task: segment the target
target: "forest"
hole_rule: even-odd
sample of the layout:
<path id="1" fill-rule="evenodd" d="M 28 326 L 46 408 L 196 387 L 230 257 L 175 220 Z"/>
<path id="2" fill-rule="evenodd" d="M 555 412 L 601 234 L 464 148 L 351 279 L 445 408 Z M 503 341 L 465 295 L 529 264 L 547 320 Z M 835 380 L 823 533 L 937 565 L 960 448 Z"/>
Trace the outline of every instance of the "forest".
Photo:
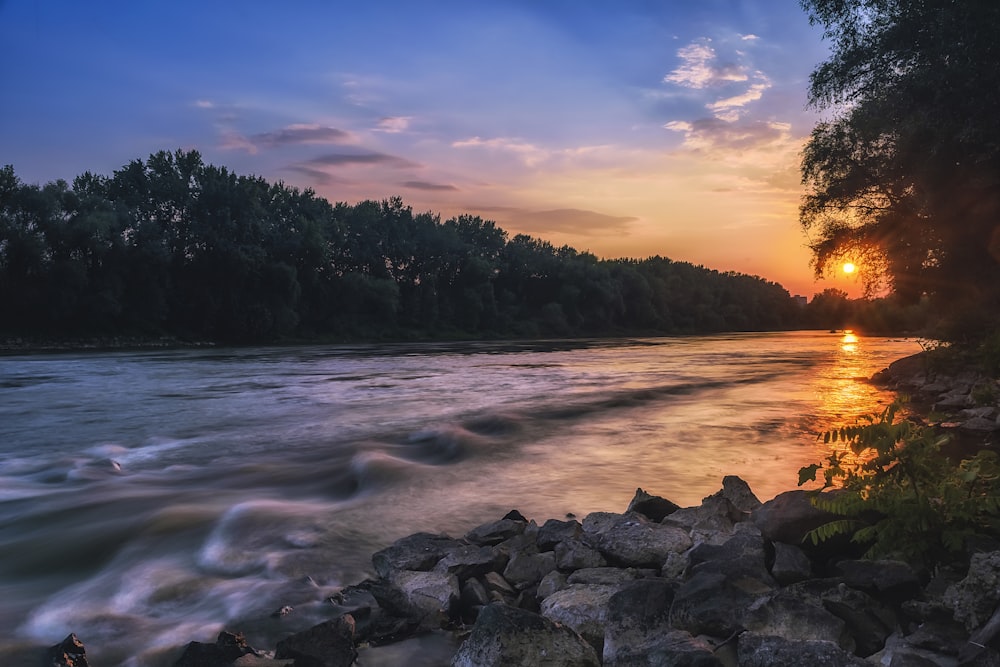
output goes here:
<path id="1" fill-rule="evenodd" d="M 237 344 L 281 341 L 635 335 L 658 335 L 841 326 L 851 304 L 837 293 L 819 302 L 823 309 L 805 310 L 782 286 L 755 276 L 718 271 L 661 257 L 609 260 L 522 234 L 511 237 L 493 222 L 466 214 L 443 221 L 433 213 L 416 213 L 399 198 L 332 204 L 314 193 L 204 163 L 198 152 L 177 150 L 134 160 L 108 177 L 86 172 L 69 184 L 61 180 L 40 186 L 22 183 L 10 165 L 0 171 L 0 335 L 41 339 L 114 336 L 158 337 Z"/>

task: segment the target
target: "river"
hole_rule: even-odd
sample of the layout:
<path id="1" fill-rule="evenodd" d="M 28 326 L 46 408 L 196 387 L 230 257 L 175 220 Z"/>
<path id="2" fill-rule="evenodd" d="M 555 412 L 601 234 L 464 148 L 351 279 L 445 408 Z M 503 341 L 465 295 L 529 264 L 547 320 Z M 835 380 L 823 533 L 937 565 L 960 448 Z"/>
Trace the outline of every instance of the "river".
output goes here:
<path id="1" fill-rule="evenodd" d="M 188 640 L 212 641 L 220 629 L 244 630 L 253 645 L 272 649 L 275 638 L 326 619 L 324 597 L 371 574 L 370 554 L 398 538 L 420 530 L 460 535 L 515 508 L 536 521 L 624 509 L 638 486 L 686 506 L 719 489 L 724 474 L 743 476 L 763 501 L 795 486 L 799 467 L 821 460 L 826 450 L 816 434 L 879 408 L 893 397 L 863 381 L 891 361 L 921 350 L 916 341 L 813 331 L 669 338 L 526 342 L 333 346 L 72 353 L 0 356 L 0 657 L 18 655 L 28 646 L 52 645 L 73 631 L 86 643 L 93 665 L 170 665 Z M 280 620 L 269 615 L 285 604 L 296 610 Z"/>

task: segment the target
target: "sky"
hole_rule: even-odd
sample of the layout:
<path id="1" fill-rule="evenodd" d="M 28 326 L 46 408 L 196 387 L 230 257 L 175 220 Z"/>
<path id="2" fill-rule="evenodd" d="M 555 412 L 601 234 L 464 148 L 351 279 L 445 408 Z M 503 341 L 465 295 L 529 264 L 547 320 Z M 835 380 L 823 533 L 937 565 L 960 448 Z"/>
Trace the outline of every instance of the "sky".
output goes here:
<path id="1" fill-rule="evenodd" d="M 11 164 L 23 182 L 39 184 L 89 171 L 107 175 L 158 150 L 197 149 L 207 162 L 300 188 L 311 188 L 334 203 L 399 196 L 417 212 L 481 215 L 513 234 L 523 233 L 605 258 L 663 256 L 716 269 L 753 274 L 780 283 L 794 294 L 811 295 L 828 287 L 861 293 L 846 277 L 814 281 L 806 237 L 798 223 L 800 151 L 820 113 L 807 107 L 808 74 L 828 56 L 828 45 L 795 0 L 462 0 L 272 1 L 0 0 L 0 164 Z"/>

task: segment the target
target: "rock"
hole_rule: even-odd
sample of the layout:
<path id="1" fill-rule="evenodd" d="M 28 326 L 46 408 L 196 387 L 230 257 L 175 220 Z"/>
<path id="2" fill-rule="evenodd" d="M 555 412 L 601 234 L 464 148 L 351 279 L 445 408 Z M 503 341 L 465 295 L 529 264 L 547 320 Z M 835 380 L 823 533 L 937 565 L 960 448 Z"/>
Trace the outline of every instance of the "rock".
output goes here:
<path id="1" fill-rule="evenodd" d="M 587 540 L 603 554 L 610 562 L 632 567 L 661 567 L 670 553 L 679 553 L 689 549 L 692 543 L 687 533 L 681 528 L 651 523 L 640 514 L 618 514 L 602 512 L 589 514 L 583 521 L 583 527 Z"/>
<path id="2" fill-rule="evenodd" d="M 881 650 L 897 625 L 897 615 L 890 609 L 863 592 L 849 588 L 842 584 L 823 593 L 821 599 L 823 608 L 844 622 L 847 630 L 854 639 L 855 645 L 854 653 L 861 656 L 869 656 Z"/>
<path id="3" fill-rule="evenodd" d="M 513 597 L 518 593 L 503 576 L 495 572 L 491 572 L 484 575 L 483 582 L 488 592 L 493 593 L 498 593 L 504 596 Z"/>
<path id="4" fill-rule="evenodd" d="M 698 662 L 667 661 L 666 656 L 678 653 L 701 653 L 703 647 L 691 643 L 694 639 L 687 632 L 668 630 L 670 608 L 673 603 L 676 585 L 663 579 L 645 579 L 627 584 L 609 598 L 607 606 L 603 652 L 603 662 L 605 666 L 672 664 L 703 664 Z M 705 662 L 705 666 L 717 663 Z"/>
<path id="5" fill-rule="evenodd" d="M 381 607 L 396 616 L 405 618 L 418 628 L 428 630 L 440 628 L 457 609 L 457 605 L 460 595 L 460 589 L 457 577 L 441 572 L 404 571 L 394 572 L 391 578 L 380 582 L 372 588 L 372 593 Z"/>
<path id="6" fill-rule="evenodd" d="M 720 494 L 724 497 L 742 514 L 749 516 L 753 511 L 762 505 L 761 502 L 752 491 L 749 485 L 740 477 L 731 475 L 723 477 L 723 489 L 716 495 Z"/>
<path id="7" fill-rule="evenodd" d="M 86 650 L 84 645 L 74 633 L 71 633 L 61 642 L 49 648 L 46 664 L 55 667 L 89 667 L 89 663 L 86 656 Z"/>
<path id="8" fill-rule="evenodd" d="M 998 411 L 996 407 L 992 406 L 984 406 L 980 407 L 963 409 L 959 412 L 959 416 L 966 419 L 979 418 L 990 420 L 995 420 L 998 415 Z"/>
<path id="9" fill-rule="evenodd" d="M 461 583 L 473 577 L 482 576 L 488 572 L 501 570 L 507 565 L 508 557 L 499 551 L 487 546 L 460 546 L 451 550 L 434 566 L 433 571 L 454 574 Z"/>
<path id="10" fill-rule="evenodd" d="M 622 587 L 613 585 L 601 585 L 577 584 L 566 587 L 545 598 L 541 605 L 541 613 L 544 617 L 572 628 L 600 653 L 603 645 L 608 600 Z"/>
<path id="11" fill-rule="evenodd" d="M 688 574 L 708 572 L 717 572 L 731 578 L 747 578 L 755 580 L 767 588 L 773 587 L 776 583 L 767 570 L 765 544 L 761 535 L 750 533 L 741 533 L 730 538 L 720 545 L 702 544 L 692 549 L 688 555 Z"/>
<path id="12" fill-rule="evenodd" d="M 939 396 L 933 407 L 933 410 L 939 410 L 953 408 L 965 408 L 973 405 L 974 402 L 967 392 L 959 391 L 951 391 Z"/>
<path id="13" fill-rule="evenodd" d="M 555 548 L 559 542 L 578 539 L 583 533 L 581 524 L 575 520 L 563 521 L 553 519 L 549 519 L 540 527 L 537 538 L 537 545 L 540 550 L 545 551 L 551 550 Z"/>
<path id="14" fill-rule="evenodd" d="M 781 589 L 754 602 L 743 616 L 742 626 L 749 631 L 762 635 L 797 641 L 808 640 L 821 640 L 831 642 L 848 652 L 853 652 L 855 648 L 855 641 L 847 631 L 844 621 L 825 610 L 819 600 L 790 589 Z"/>
<path id="15" fill-rule="evenodd" d="M 618 586 L 642 577 L 656 575 L 655 571 L 649 571 L 645 572 L 631 568 L 598 567 L 582 569 L 571 573 L 566 581 L 571 584 L 613 585 Z"/>
<path id="16" fill-rule="evenodd" d="M 661 497 L 652 495 L 646 492 L 642 488 L 637 488 L 636 493 L 626 509 L 626 513 L 634 512 L 642 515 L 655 523 L 659 523 L 668 515 L 681 508 L 672 502 Z"/>
<path id="17" fill-rule="evenodd" d="M 558 625 L 538 614 L 500 604 L 492 604 L 482 610 L 471 632 L 452 659 L 451 667 L 599 667 L 600 662 L 594 649 L 570 628 Z"/>
<path id="18" fill-rule="evenodd" d="M 838 518 L 835 514 L 818 509 L 811 502 L 812 492 L 796 490 L 779 494 L 774 499 L 763 504 L 752 512 L 751 519 L 767 540 L 800 546 L 808 532 Z"/>
<path id="19" fill-rule="evenodd" d="M 489 604 L 491 601 L 488 593 L 482 583 L 475 578 L 471 578 L 462 585 L 460 594 L 461 612 L 461 616 L 463 620 L 474 620 L 478 612 L 474 611 Z"/>
<path id="20" fill-rule="evenodd" d="M 670 623 L 675 629 L 685 630 L 693 635 L 705 634 L 717 637 L 727 637 L 742 629 L 745 612 L 757 599 L 772 590 L 760 582 L 747 578 L 731 578 L 719 572 L 704 572 L 695 575 L 680 585 L 671 608 Z"/>
<path id="21" fill-rule="evenodd" d="M 518 535 L 523 534 L 528 523 L 519 512 L 515 515 L 509 514 L 501 520 L 480 525 L 466 534 L 465 539 L 473 544 L 481 546 L 488 545 L 496 545 Z M 506 518 L 514 516 L 520 518 Z"/>
<path id="22" fill-rule="evenodd" d="M 920 591 L 920 580 L 910 566 L 903 561 L 889 560 L 842 560 L 837 563 L 836 568 L 839 575 L 847 586 L 865 591 L 877 596 L 899 601 L 917 596 Z"/>
<path id="23" fill-rule="evenodd" d="M 348 614 L 322 623 L 302 632 L 294 634 L 277 643 L 275 654 L 276 659 L 293 658 L 295 667 L 350 667 L 358 656 L 354 644 L 355 622 L 352 616 Z"/>
<path id="24" fill-rule="evenodd" d="M 803 665 L 821 665 L 825 667 L 871 667 L 871 663 L 863 660 L 845 651 L 832 642 L 817 640 L 806 640 L 796 641 L 774 636 L 765 636 L 750 632 L 740 634 L 738 642 L 738 667 L 769 667 Z"/>
<path id="25" fill-rule="evenodd" d="M 959 582 L 948 587 L 943 597 L 944 604 L 953 611 L 954 619 L 964 624 L 967 630 L 971 632 L 981 626 L 989 619 L 1000 602 L 1000 551 L 972 554 L 968 572 L 965 578 Z"/>
<path id="26" fill-rule="evenodd" d="M 566 575 L 556 570 L 551 572 L 544 577 L 539 584 L 537 589 L 536 594 L 539 599 L 543 600 L 552 594 L 566 587 L 568 583 Z"/>
<path id="27" fill-rule="evenodd" d="M 812 564 L 810 560 L 802 550 L 795 546 L 776 541 L 773 545 L 775 553 L 771 573 L 775 580 L 782 585 L 787 585 L 808 579 L 812 576 Z"/>
<path id="28" fill-rule="evenodd" d="M 668 629 L 661 629 L 657 632 L 648 634 L 620 647 L 609 653 L 608 644 L 604 648 L 604 667 L 656 667 L 660 666 L 681 667 L 723 667 L 725 663 L 716 657 L 712 646 L 702 639 L 696 638 L 684 631 Z"/>
<path id="29" fill-rule="evenodd" d="M 390 546 L 375 553 L 372 557 L 373 566 L 380 577 L 387 578 L 392 572 L 400 570 L 429 571 L 450 551 L 463 546 L 460 542 L 445 535 L 438 535 L 427 533 L 416 533 L 396 541 Z"/>
<path id="30" fill-rule="evenodd" d="M 719 495 L 713 495 L 705 498 L 701 505 L 687 508 L 681 508 L 664 519 L 662 524 L 680 527 L 689 533 L 693 542 L 697 544 L 720 544 L 733 535 L 735 524 L 731 517 L 738 512 L 729 500 Z"/>
<path id="31" fill-rule="evenodd" d="M 868 662 L 891 667 L 956 667 L 960 663 L 953 657 L 940 654 L 910 645 L 900 634 L 896 633 L 888 638 L 884 649 L 868 658 Z"/>
<path id="32" fill-rule="evenodd" d="M 283 605 L 283 606 L 271 613 L 271 617 L 276 618 L 284 617 L 291 613 L 295 609 L 289 605 Z"/>
<path id="33" fill-rule="evenodd" d="M 503 572 L 504 579 L 516 588 L 521 590 L 538 584 L 545 575 L 556 569 L 555 555 L 552 551 L 534 554 L 514 553 Z"/>
<path id="34" fill-rule="evenodd" d="M 235 634 L 224 631 L 219 634 L 215 643 L 211 644 L 196 642 L 189 642 L 178 661 L 174 663 L 174 667 L 229 667 L 244 656 L 257 657 L 257 652 L 248 646 L 243 634 Z M 78 665 L 84 663 L 73 663 Z"/>
<path id="35" fill-rule="evenodd" d="M 980 434 L 985 434 L 994 432 L 1000 430 L 1000 424 L 996 420 L 979 417 L 974 417 L 964 421 L 960 424 L 959 429 L 967 433 Z"/>
<path id="36" fill-rule="evenodd" d="M 605 567 L 608 563 L 600 552 L 578 539 L 567 539 L 556 544 L 554 553 L 557 567 L 562 570 L 577 570 L 587 568 Z"/>

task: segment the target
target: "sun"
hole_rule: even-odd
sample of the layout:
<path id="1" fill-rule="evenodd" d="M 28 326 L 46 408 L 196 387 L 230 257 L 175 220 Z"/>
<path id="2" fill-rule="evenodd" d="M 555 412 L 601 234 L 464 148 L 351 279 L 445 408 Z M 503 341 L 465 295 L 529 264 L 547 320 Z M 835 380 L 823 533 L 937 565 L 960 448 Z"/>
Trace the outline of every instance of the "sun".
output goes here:
<path id="1" fill-rule="evenodd" d="M 857 268 L 853 263 L 847 262 L 842 265 L 842 269 L 845 274 L 852 274 L 856 272 Z"/>

